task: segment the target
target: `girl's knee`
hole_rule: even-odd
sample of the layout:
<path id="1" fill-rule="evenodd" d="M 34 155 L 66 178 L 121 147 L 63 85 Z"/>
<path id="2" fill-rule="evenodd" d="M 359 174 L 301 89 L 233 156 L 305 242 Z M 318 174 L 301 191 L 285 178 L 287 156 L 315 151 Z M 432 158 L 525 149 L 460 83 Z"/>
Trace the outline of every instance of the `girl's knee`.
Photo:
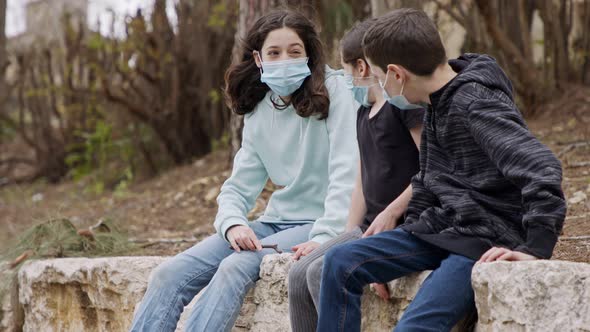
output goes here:
<path id="1" fill-rule="evenodd" d="M 257 252 L 243 251 L 242 252 L 233 254 L 224 259 L 219 266 L 216 274 L 224 277 L 225 278 L 229 278 L 246 275 L 256 280 L 258 275 L 262 258 Z"/>
<path id="2" fill-rule="evenodd" d="M 318 306 L 319 304 L 319 297 L 322 277 L 323 263 L 323 258 L 320 258 L 312 263 L 307 270 L 306 277 L 307 284 L 307 288 L 312 298 L 315 305 Z"/>
<path id="3" fill-rule="evenodd" d="M 175 257 L 164 262 L 159 265 L 151 272 L 149 282 L 150 286 L 161 288 L 165 288 L 169 285 L 176 285 L 179 283 L 178 276 L 180 275 L 179 271 L 180 267 L 179 264 L 175 261 Z"/>
<path id="4" fill-rule="evenodd" d="M 289 292 L 297 290 L 305 286 L 306 282 L 306 273 L 308 269 L 309 265 L 304 263 L 300 260 L 293 264 L 289 271 L 288 278 L 288 284 Z"/>
<path id="5" fill-rule="evenodd" d="M 306 272 L 306 279 L 308 284 L 316 283 L 320 283 L 323 267 L 323 258 L 321 258 L 316 260 L 311 264 L 310 264 Z"/>

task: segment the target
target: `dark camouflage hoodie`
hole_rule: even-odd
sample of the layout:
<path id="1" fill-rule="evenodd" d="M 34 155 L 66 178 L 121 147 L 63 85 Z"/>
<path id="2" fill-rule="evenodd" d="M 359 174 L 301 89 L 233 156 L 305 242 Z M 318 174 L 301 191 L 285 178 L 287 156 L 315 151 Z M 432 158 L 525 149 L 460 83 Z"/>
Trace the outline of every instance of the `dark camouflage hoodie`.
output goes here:
<path id="1" fill-rule="evenodd" d="M 505 247 L 527 253 L 540 258 L 550 258 L 565 218 L 566 206 L 561 186 L 562 176 L 561 164 L 552 152 L 531 134 L 514 102 L 511 82 L 493 58 L 486 55 L 466 54 L 448 63 L 459 74 L 442 88 L 430 95 L 432 107 L 426 113 L 420 153 L 420 172 L 412 180 L 413 196 L 408 207 L 404 229 L 426 241 L 455 253 L 476 259 L 493 246 Z"/>

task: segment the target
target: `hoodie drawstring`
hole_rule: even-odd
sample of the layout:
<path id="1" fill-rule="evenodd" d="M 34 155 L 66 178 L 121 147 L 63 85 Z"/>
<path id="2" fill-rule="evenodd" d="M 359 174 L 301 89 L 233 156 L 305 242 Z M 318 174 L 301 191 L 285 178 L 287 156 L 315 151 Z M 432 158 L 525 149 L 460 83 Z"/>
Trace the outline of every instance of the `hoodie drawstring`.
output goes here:
<path id="1" fill-rule="evenodd" d="M 299 139 L 299 143 L 301 143 L 303 134 L 303 118 L 300 117 L 300 124 Z"/>

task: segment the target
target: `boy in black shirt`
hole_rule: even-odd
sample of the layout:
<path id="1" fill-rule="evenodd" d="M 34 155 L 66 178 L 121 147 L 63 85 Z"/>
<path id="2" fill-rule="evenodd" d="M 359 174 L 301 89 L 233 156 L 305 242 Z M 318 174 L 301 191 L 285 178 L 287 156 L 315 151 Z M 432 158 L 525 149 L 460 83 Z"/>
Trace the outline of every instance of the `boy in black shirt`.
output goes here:
<path id="1" fill-rule="evenodd" d="M 424 114 L 424 108 L 419 106 L 401 110 L 386 102 L 383 97 L 383 91 L 364 58 L 361 43 L 364 34 L 370 25 L 371 21 L 365 21 L 352 28 L 341 41 L 342 64 L 346 72 L 347 81 L 356 100 L 361 104 L 357 117 L 357 135 L 360 153 L 359 171 L 352 197 L 346 233 L 326 243 L 294 264 L 290 271 L 288 284 L 291 322 L 292 331 L 314 331 L 317 325 L 317 310 L 323 255 L 332 246 L 375 234 L 392 229 L 401 221 L 411 196 L 410 179 L 419 171 L 419 155 L 418 148 Z M 389 298 L 386 285 L 376 284 L 375 287 L 380 297 Z"/>
<path id="2" fill-rule="evenodd" d="M 425 116 L 420 153 L 420 173 L 412 179 L 413 194 L 407 211 L 405 223 L 399 228 L 332 248 L 325 255 L 321 287 L 318 331 L 360 331 L 360 300 L 364 286 L 370 283 L 383 283 L 417 271 L 433 270 L 396 326 L 395 331 L 449 331 L 474 304 L 471 276 L 472 267 L 477 262 L 534 260 L 550 258 L 564 221 L 566 208 L 561 185 L 562 175 L 560 161 L 529 132 L 513 100 L 511 83 L 494 59 L 486 55 L 468 54 L 447 63 L 444 49 L 436 28 L 424 12 L 412 9 L 400 9 L 380 17 L 368 30 L 363 39 L 363 48 L 369 65 L 382 84 L 390 101 L 401 108 L 410 107 L 411 102 L 425 102 L 431 105 Z"/>

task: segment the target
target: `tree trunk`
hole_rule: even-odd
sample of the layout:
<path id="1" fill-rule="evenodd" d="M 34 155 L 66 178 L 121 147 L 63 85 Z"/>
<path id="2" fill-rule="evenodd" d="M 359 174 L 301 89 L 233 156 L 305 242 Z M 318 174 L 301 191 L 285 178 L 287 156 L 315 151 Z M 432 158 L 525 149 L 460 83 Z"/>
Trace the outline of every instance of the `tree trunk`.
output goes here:
<path id="1" fill-rule="evenodd" d="M 544 39 L 547 43 L 545 56 L 551 59 L 549 73 L 553 83 L 556 87 L 563 88 L 563 84 L 570 79 L 570 59 L 568 42 L 568 38 L 571 27 L 571 11 L 572 5 L 571 1 L 563 1 L 558 5 L 551 0 L 538 1 L 539 12 L 543 21 L 544 31 Z"/>
<path id="2" fill-rule="evenodd" d="M 134 117 L 152 128 L 162 143 L 170 159 L 177 165 L 205 155 L 211 151 L 213 140 L 218 139 L 226 132 L 229 113 L 221 98 L 221 90 L 223 83 L 223 72 L 229 65 L 230 59 L 225 55 L 231 52 L 235 35 L 235 22 L 237 18 L 237 4 L 230 0 L 218 3 L 211 0 L 207 1 L 180 0 L 176 5 L 177 22 L 175 30 L 169 21 L 166 11 L 166 0 L 157 0 L 148 21 L 140 11 L 126 24 L 127 39 L 123 43 L 117 40 L 105 41 L 101 48 L 102 56 L 96 60 L 101 69 L 101 85 L 108 100 L 122 107 Z M 204 12 L 209 16 L 209 20 L 202 20 Z"/>
<path id="3" fill-rule="evenodd" d="M 6 0 L 0 0 L 0 113 L 4 112 L 4 108 L 6 97 L 5 70 L 8 64 L 7 62 L 6 49 L 5 21 L 6 15 L 6 7 L 7 3 Z"/>
<path id="4" fill-rule="evenodd" d="M 499 57 L 500 63 L 505 65 L 511 75 L 516 91 L 522 99 L 524 115 L 534 115 L 539 104 L 551 96 L 555 90 L 555 86 L 545 82 L 542 76 L 542 72 L 537 69 L 531 55 L 530 47 L 530 30 L 523 34 L 522 29 L 530 29 L 530 19 L 532 10 L 526 0 L 518 0 L 524 3 L 510 2 L 494 2 L 486 0 L 474 0 L 485 23 L 485 27 L 493 43 L 493 54 Z M 507 31 L 501 23 L 502 20 L 506 22 L 516 20 L 511 26 L 512 30 Z M 544 41 L 548 43 L 549 39 Z"/>
<path id="5" fill-rule="evenodd" d="M 584 60 L 582 60 L 581 73 L 581 82 L 585 84 L 590 85 L 590 33 L 586 30 L 581 30 L 584 31 L 580 39 L 581 51 L 584 56 Z M 578 8 L 583 14 L 579 14 L 583 23 L 583 27 L 590 27 L 590 1 L 586 1 Z"/>

